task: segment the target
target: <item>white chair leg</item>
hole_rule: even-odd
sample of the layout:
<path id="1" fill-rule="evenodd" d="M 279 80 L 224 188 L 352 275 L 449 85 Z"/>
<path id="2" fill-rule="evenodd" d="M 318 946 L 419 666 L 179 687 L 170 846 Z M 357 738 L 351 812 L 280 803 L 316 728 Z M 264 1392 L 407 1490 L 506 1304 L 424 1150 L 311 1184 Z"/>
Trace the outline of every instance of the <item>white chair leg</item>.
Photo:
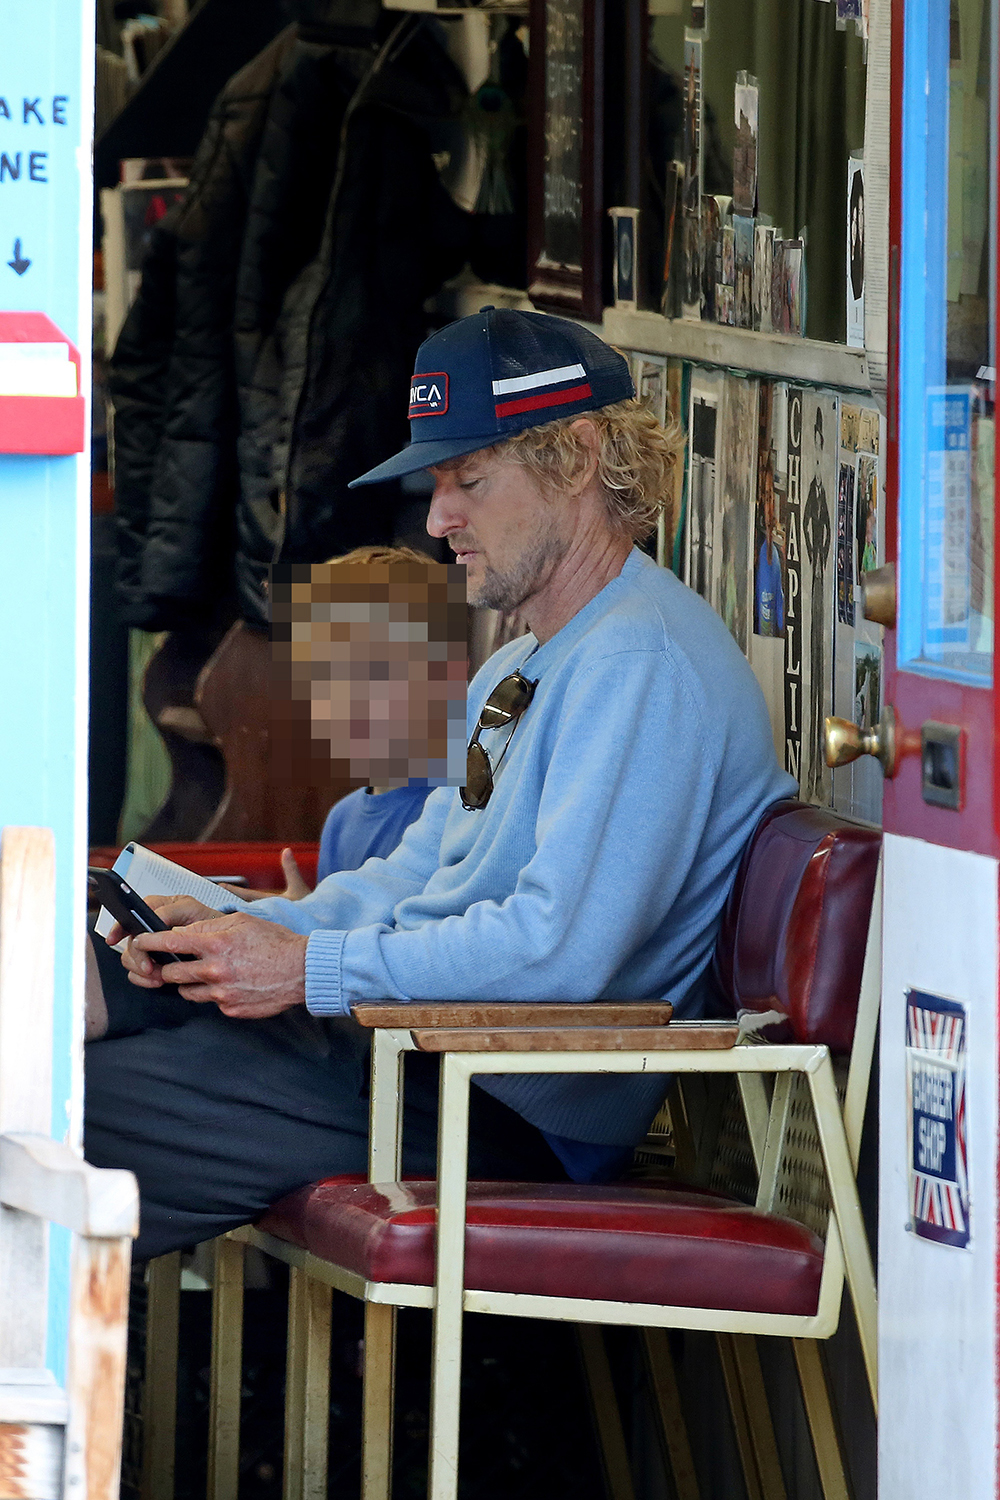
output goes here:
<path id="1" fill-rule="evenodd" d="M 212 1296 L 212 1332 L 207 1500 L 238 1500 L 240 1436 L 240 1403 L 242 1379 L 243 1266 L 245 1246 L 223 1235 L 214 1242 L 214 1276 Z"/>
<path id="2" fill-rule="evenodd" d="M 642 1331 L 653 1393 L 660 1421 L 664 1444 L 678 1500 L 700 1500 L 700 1493 L 686 1425 L 681 1404 L 677 1378 L 666 1329 L 648 1327 Z"/>
<path id="3" fill-rule="evenodd" d="M 392 1483 L 396 1330 L 397 1308 L 385 1304 L 365 1303 L 363 1408 L 362 1421 L 362 1477 L 361 1500 L 390 1500 Z"/>
<path id="4" fill-rule="evenodd" d="M 438 1180 L 430 1438 L 429 1500 L 457 1500 L 466 1216 L 469 1097 L 469 1071 L 460 1055 L 445 1054 L 442 1058 L 438 1137 Z"/>
<path id="5" fill-rule="evenodd" d="M 786 1500 L 786 1493 L 770 1411 L 767 1402 L 754 1335 L 718 1333 L 716 1337 L 747 1492 L 748 1500 Z"/>
<path id="6" fill-rule="evenodd" d="M 326 1500 L 329 1423 L 329 1395 L 332 1288 L 308 1276 L 302 1269 L 290 1268 L 286 1367 L 283 1500 Z"/>
<path id="7" fill-rule="evenodd" d="M 824 1500 L 850 1500 L 850 1493 L 834 1414 L 818 1341 L 806 1339 L 793 1339 L 792 1343 L 806 1415 L 811 1435 Z"/>
<path id="8" fill-rule="evenodd" d="M 614 1388 L 602 1328 L 592 1324 L 579 1324 L 578 1329 L 579 1342 L 599 1439 L 609 1500 L 635 1500 L 634 1488 L 618 1403 Z"/>

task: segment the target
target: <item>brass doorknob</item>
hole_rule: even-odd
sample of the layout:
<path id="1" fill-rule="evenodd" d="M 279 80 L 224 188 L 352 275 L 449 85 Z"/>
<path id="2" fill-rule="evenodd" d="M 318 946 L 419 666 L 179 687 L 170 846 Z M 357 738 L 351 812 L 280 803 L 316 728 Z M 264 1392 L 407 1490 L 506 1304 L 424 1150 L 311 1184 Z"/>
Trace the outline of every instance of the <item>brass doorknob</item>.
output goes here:
<path id="1" fill-rule="evenodd" d="M 895 629 L 897 608 L 895 564 L 890 563 L 879 568 L 862 573 L 860 580 L 862 611 L 865 619 L 880 624 L 889 629 Z"/>
<path id="2" fill-rule="evenodd" d="M 879 760 L 887 779 L 895 775 L 897 754 L 896 717 L 892 705 L 886 705 L 878 724 L 868 730 L 840 717 L 830 716 L 825 719 L 825 758 L 827 766 L 834 768 L 849 764 L 864 755 L 870 755 Z"/>

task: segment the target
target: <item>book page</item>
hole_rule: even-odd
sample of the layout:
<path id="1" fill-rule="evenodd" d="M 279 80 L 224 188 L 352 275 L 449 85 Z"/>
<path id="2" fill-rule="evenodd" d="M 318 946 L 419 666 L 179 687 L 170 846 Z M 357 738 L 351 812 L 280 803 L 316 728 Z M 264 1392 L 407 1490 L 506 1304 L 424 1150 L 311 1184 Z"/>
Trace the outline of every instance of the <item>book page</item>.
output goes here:
<path id="1" fill-rule="evenodd" d="M 112 868 L 128 882 L 137 894 L 145 899 L 151 895 L 189 895 L 221 913 L 234 911 L 248 905 L 242 898 L 178 864 L 136 843 L 130 843 L 121 851 Z M 102 906 L 94 928 L 101 937 L 106 937 L 116 919 Z M 120 951 L 124 946 L 124 940 L 115 946 Z"/>

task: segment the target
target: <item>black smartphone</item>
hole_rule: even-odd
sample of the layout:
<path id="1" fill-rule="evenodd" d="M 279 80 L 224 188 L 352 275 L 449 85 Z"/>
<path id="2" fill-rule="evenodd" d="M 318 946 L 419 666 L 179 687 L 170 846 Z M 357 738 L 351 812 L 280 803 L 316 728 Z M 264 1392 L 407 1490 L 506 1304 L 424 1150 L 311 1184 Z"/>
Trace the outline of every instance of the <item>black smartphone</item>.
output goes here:
<path id="1" fill-rule="evenodd" d="M 172 930 L 117 872 L 109 869 L 88 867 L 88 881 L 103 905 L 131 937 L 146 932 L 154 933 Z M 190 961 L 193 955 L 150 953 L 148 958 L 157 963 Z"/>

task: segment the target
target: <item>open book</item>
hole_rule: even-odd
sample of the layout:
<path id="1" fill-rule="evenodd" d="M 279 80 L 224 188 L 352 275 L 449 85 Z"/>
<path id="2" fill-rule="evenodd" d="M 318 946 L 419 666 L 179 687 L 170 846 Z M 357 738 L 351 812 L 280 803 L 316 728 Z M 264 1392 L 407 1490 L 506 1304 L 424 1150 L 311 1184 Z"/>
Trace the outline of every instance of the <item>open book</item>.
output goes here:
<path id="1" fill-rule="evenodd" d="M 151 895 L 190 895 L 202 903 L 220 912 L 231 912 L 248 905 L 242 898 L 201 876 L 135 842 L 127 844 L 113 864 L 113 869 L 124 878 L 140 897 L 146 898 Z M 94 928 L 104 938 L 111 929 L 116 919 L 102 906 Z M 120 949 L 124 947 L 124 940 L 116 946 Z"/>

